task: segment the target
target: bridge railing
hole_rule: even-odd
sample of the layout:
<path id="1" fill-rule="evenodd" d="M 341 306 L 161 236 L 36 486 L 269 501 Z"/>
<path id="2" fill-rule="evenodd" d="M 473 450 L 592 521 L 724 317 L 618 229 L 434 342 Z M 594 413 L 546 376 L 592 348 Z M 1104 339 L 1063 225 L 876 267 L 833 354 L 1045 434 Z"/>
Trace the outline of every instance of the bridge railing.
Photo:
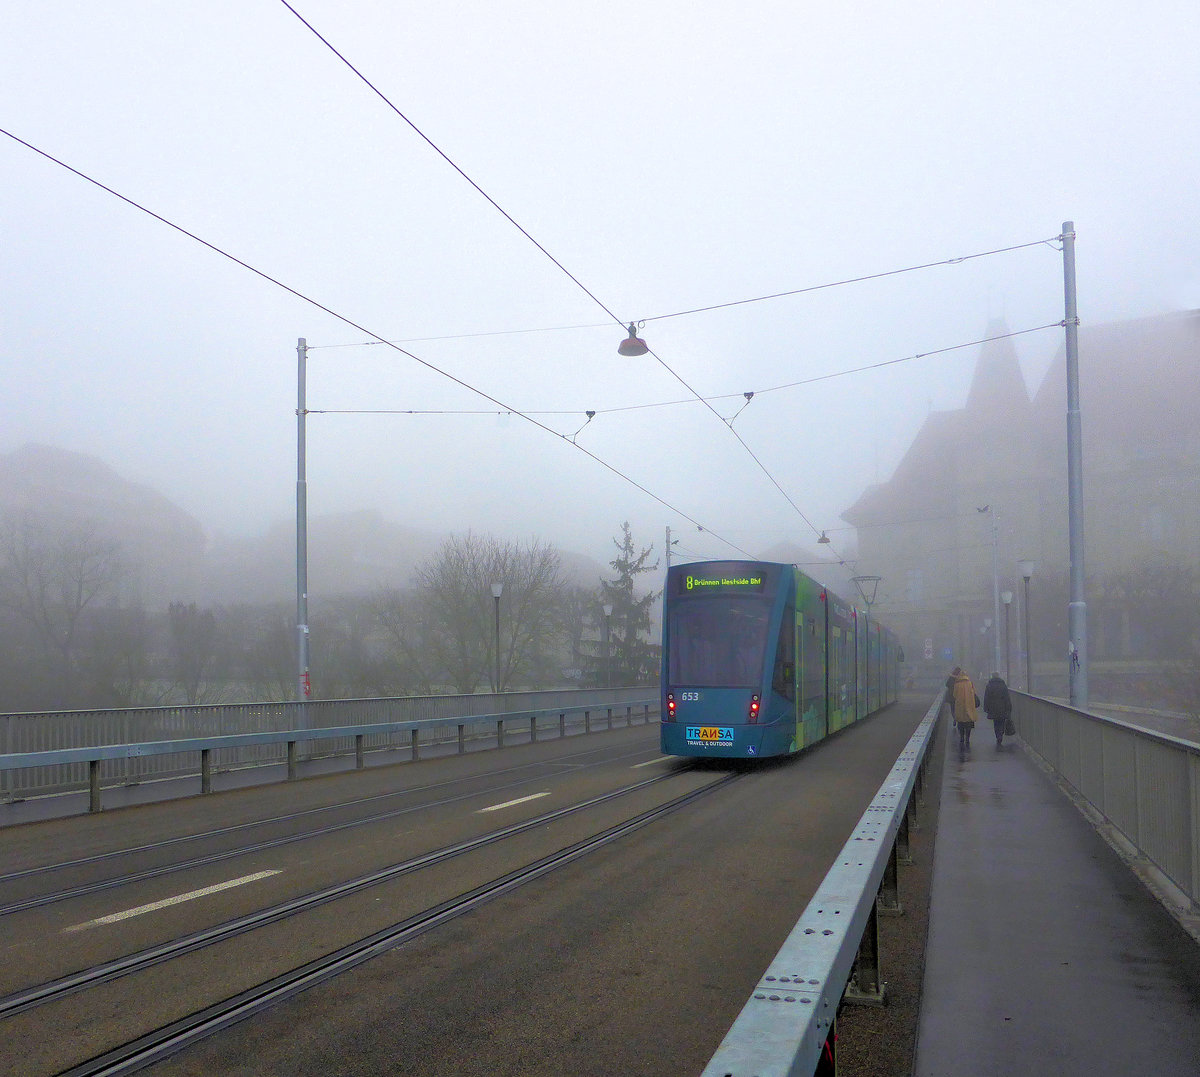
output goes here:
<path id="1" fill-rule="evenodd" d="M 908 819 L 914 808 L 914 794 L 922 784 L 928 753 L 945 698 L 944 689 L 933 702 L 812 899 L 708 1064 L 701 1077 L 777 1077 L 816 1073 L 844 993 L 882 1001 L 883 984 L 879 981 L 876 924 L 877 908 L 898 907 L 895 889 L 896 861 L 907 852 Z"/>
<path id="2" fill-rule="evenodd" d="M 469 737 L 494 737 L 502 745 L 506 729 L 523 722 L 535 739 L 540 723 L 559 720 L 562 733 L 569 718 L 590 728 L 593 721 L 612 723 L 614 715 L 632 722 L 635 708 L 645 720 L 659 703 L 645 687 L 330 701 L 151 708 L 100 711 L 0 715 L 0 800 L 89 788 L 97 811 L 99 786 L 201 774 L 208 792 L 213 770 L 287 763 L 293 774 L 299 758 L 355 753 L 360 767 L 364 751 L 405 748 L 416 758 L 421 747 L 456 742 L 462 752 Z"/>
<path id="3" fill-rule="evenodd" d="M 1014 722 L 1024 743 L 1141 856 L 1151 864 L 1190 902 L 1192 912 L 1200 912 L 1200 745 L 1124 721 L 1079 710 L 1062 703 L 1014 692 Z"/>

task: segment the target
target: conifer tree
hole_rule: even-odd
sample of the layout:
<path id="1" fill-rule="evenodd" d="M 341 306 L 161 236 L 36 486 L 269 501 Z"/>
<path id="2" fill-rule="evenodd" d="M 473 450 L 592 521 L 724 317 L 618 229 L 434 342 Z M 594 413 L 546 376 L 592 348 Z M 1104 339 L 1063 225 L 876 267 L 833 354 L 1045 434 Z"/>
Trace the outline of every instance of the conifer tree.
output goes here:
<path id="1" fill-rule="evenodd" d="M 651 683 L 658 676 L 660 645 L 649 638 L 652 609 L 661 592 L 653 590 L 638 595 L 638 576 L 658 569 L 658 561 L 650 562 L 653 546 L 636 550 L 629 523 L 623 522 L 621 537 L 613 540 L 618 555 L 610 562 L 615 576 L 600 581 L 598 626 L 601 630 L 600 659 L 597 680 L 602 685 L 607 680 L 613 687 Z M 611 605 L 612 614 L 606 618 L 603 612 L 604 605 Z M 606 628 L 608 638 L 606 652 L 604 640 Z"/>

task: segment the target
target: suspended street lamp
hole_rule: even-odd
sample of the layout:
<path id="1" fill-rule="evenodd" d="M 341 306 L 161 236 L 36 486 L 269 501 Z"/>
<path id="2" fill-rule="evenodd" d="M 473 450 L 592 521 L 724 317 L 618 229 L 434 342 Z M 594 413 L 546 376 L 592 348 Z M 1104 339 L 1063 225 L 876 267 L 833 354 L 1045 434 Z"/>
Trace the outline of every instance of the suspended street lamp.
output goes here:
<path id="1" fill-rule="evenodd" d="M 649 350 L 645 342 L 636 335 L 635 324 L 631 322 L 628 327 L 628 337 L 622 341 L 618 348 L 619 355 L 634 357 L 647 354 Z"/>

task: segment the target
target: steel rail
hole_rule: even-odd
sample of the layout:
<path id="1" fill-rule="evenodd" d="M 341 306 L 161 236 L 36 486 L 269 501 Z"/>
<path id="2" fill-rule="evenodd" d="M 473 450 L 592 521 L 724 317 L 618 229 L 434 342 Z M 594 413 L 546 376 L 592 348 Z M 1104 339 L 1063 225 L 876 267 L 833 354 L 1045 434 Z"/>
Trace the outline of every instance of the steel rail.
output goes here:
<path id="1" fill-rule="evenodd" d="M 429 852 L 394 865 L 310 893 L 155 946 L 11 994 L 0 999 L 0 1020 L 87 989 L 157 965 L 375 886 L 520 834 L 666 780 L 683 772 L 673 771 L 509 826 Z"/>
<path id="2" fill-rule="evenodd" d="M 420 804 L 398 808 L 347 821 L 230 849 L 139 872 L 126 874 L 0 905 L 0 917 L 110 889 L 228 860 L 378 822 L 424 810 L 439 808 L 483 795 L 479 790 Z M 0 876 L 0 881 L 58 870 L 107 858 L 155 849 L 185 840 L 196 840 L 225 833 L 234 828 L 223 828 L 204 834 L 82 859 Z M 316 809 L 322 811 L 364 803 L 370 800 L 399 796 L 420 790 L 401 790 L 379 796 Z M 544 781 L 543 774 L 488 789 L 488 794 Z M 283 816 L 263 822 L 287 821 L 309 813 L 297 813 L 291 816 Z M 258 826 L 262 823 L 250 823 L 242 826 Z M 602 760 L 599 766 L 611 760 Z"/>
<path id="3" fill-rule="evenodd" d="M 494 899 L 546 875 L 616 841 L 658 819 L 741 778 L 744 772 L 733 772 L 712 783 L 645 812 L 474 889 L 246 991 L 172 1023 L 66 1071 L 59 1077 L 117 1077 L 152 1065 L 206 1037 L 360 965 Z"/>
<path id="4" fill-rule="evenodd" d="M 88 856 L 0 874 L 0 883 L 37 874 L 113 859 L 123 856 L 152 851 L 238 832 L 272 824 L 290 821 L 308 816 L 426 791 L 460 783 L 470 778 L 454 778 L 439 782 L 388 791 L 288 813 L 215 828 L 205 831 L 113 850 Z M 598 745 L 557 759 L 534 763 L 525 763 L 486 772 L 487 776 L 501 775 L 538 766 L 561 766 L 608 749 Z M 638 753 L 630 752 L 612 758 L 618 760 Z M 397 762 L 396 766 L 408 765 Z M 581 767 L 587 764 L 572 764 Z"/>

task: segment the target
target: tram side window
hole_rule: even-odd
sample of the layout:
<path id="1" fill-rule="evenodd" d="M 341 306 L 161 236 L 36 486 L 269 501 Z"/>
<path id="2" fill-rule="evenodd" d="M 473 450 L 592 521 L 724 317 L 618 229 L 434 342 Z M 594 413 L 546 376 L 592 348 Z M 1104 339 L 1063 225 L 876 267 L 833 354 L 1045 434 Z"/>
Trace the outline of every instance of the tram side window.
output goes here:
<path id="1" fill-rule="evenodd" d="M 775 662 L 772 679 L 772 690 L 790 701 L 795 699 L 795 609 L 790 607 L 785 610 L 776 647 Z"/>
<path id="2" fill-rule="evenodd" d="M 823 641 L 818 639 L 818 621 L 811 617 L 806 617 L 803 629 L 807 635 L 805 650 L 802 666 L 804 683 L 802 689 L 802 701 L 805 709 L 811 706 L 824 707 L 825 683 L 825 675 Z"/>

